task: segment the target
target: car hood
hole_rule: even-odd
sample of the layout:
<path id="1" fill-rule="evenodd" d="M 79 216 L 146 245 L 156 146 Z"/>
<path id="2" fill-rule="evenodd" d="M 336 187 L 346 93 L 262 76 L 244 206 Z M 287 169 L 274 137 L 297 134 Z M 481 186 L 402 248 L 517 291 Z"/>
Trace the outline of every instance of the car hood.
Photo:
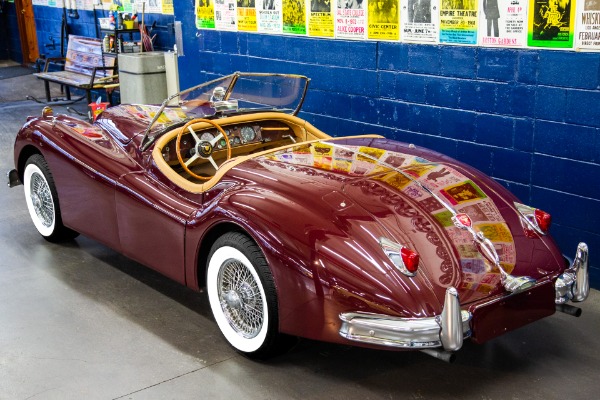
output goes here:
<path id="1" fill-rule="evenodd" d="M 514 206 L 515 197 L 500 185 L 476 170 L 441 154 L 385 139 L 356 139 L 339 141 L 321 142 L 299 146 L 255 159 L 276 174 L 286 174 L 272 180 L 288 179 L 293 174 L 299 181 L 317 183 L 340 195 L 330 197 L 344 205 L 344 201 L 358 205 L 368 213 L 381 229 L 369 235 L 376 240 L 383 233 L 387 238 L 417 251 L 421 256 L 419 276 L 441 302 L 447 287 L 453 286 L 458 289 L 462 304 L 466 304 L 504 292 L 498 269 L 481 254 L 471 234 L 455 226 L 451 219 L 453 214 L 441 203 L 446 202 L 457 213 L 466 213 L 471 218 L 475 231 L 483 233 L 493 244 L 504 270 L 518 276 L 530 276 L 538 280 L 557 275 L 563 267 L 561 255 L 550 237 L 527 237 L 519 215 Z M 343 207 L 338 207 L 337 218 L 344 213 Z M 297 190 L 304 190 L 311 185 L 299 185 Z"/>

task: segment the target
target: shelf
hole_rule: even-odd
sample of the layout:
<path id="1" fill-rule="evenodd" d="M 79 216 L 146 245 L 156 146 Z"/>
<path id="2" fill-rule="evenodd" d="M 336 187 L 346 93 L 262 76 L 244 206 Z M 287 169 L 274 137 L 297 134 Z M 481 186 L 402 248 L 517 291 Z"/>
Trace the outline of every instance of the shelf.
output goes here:
<path id="1" fill-rule="evenodd" d="M 118 34 L 125 33 L 140 33 L 139 29 L 138 28 L 128 29 L 116 29 L 102 28 L 101 27 L 100 32 L 105 33 L 114 33 Z"/>

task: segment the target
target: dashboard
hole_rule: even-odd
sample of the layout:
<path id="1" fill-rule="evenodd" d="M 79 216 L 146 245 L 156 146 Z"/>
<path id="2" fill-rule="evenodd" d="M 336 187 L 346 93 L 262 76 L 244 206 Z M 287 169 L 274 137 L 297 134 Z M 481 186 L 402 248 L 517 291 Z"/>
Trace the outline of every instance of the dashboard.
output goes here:
<path id="1" fill-rule="evenodd" d="M 257 147 L 252 145 L 267 144 L 271 142 L 276 142 L 284 140 L 295 140 L 293 130 L 286 124 L 280 121 L 258 121 L 238 124 L 226 125 L 221 126 L 226 133 L 228 137 L 232 151 L 241 150 L 245 147 Z M 184 159 L 191 157 L 190 151 L 195 147 L 195 142 L 191 134 L 183 134 L 180 145 L 181 154 Z M 173 139 L 163 149 L 162 154 L 164 159 L 168 162 L 177 160 L 175 139 Z M 196 131 L 197 136 L 203 141 L 211 141 L 221 134 L 216 128 L 209 128 Z M 226 142 L 224 138 L 220 138 L 214 146 L 214 151 L 226 150 Z"/>

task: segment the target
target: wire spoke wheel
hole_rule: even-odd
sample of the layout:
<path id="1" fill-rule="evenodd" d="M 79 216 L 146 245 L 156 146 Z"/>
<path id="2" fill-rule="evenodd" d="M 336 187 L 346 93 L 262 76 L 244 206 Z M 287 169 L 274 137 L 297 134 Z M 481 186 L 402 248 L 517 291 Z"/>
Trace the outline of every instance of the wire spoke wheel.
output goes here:
<path id="1" fill-rule="evenodd" d="M 23 180 L 26 204 L 31 218 L 37 230 L 47 241 L 58 242 L 73 239 L 78 233 L 64 226 L 62 220 L 58 199 L 58 196 L 53 177 L 46 161 L 42 155 L 38 154 L 34 154 L 26 161 L 23 173 Z"/>
<path id="2" fill-rule="evenodd" d="M 32 202 L 36 215 L 40 218 L 41 223 L 46 227 L 49 227 L 53 224 L 55 215 L 54 212 L 54 207 L 50 190 L 48 184 L 41 174 L 36 172 L 32 174 L 31 178 L 30 191 L 31 202 Z"/>
<path id="3" fill-rule="evenodd" d="M 222 309 L 230 325 L 237 333 L 246 338 L 253 338 L 259 333 L 262 327 L 264 319 L 263 312 L 263 305 L 264 301 L 261 294 L 257 283 L 250 271 L 245 265 L 236 260 L 228 260 L 219 273 L 218 280 L 218 285 L 219 297 Z"/>
<path id="4" fill-rule="evenodd" d="M 262 359 L 268 358 L 286 351 L 296 342 L 293 337 L 279 333 L 279 322 L 277 293 L 273 277 L 267 261 L 258 245 L 248 236 L 240 232 L 230 232 L 224 234 L 215 241 L 208 255 L 206 274 L 206 284 L 208 297 L 213 315 L 221 332 L 229 344 L 247 357 Z"/>

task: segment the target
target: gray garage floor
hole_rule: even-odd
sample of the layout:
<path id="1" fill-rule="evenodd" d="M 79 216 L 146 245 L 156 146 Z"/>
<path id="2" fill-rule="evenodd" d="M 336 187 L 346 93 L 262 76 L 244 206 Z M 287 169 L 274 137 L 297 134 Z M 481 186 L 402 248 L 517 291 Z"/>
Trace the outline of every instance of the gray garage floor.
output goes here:
<path id="1" fill-rule="evenodd" d="M 465 344 L 454 364 L 449 365 L 421 353 L 399 353 L 362 349 L 303 340 L 289 353 L 268 362 L 252 362 L 234 352 L 221 337 L 211 316 L 206 296 L 186 289 L 83 236 L 66 245 L 49 244 L 37 234 L 25 206 L 22 186 L 10 190 L 3 183 L 0 189 L 0 399 L 350 399 L 596 399 L 600 388 L 600 293 L 593 290 L 580 319 L 558 314 L 483 345 Z M 0 80 L 0 171 L 4 174 L 12 165 L 11 149 L 15 134 L 28 115 L 39 114 L 42 105 L 23 99 L 29 94 L 43 99 L 43 84 L 30 76 Z M 64 107 L 55 107 L 55 112 L 67 112 Z M 84 111 L 85 105 L 80 103 L 76 108 Z"/>

